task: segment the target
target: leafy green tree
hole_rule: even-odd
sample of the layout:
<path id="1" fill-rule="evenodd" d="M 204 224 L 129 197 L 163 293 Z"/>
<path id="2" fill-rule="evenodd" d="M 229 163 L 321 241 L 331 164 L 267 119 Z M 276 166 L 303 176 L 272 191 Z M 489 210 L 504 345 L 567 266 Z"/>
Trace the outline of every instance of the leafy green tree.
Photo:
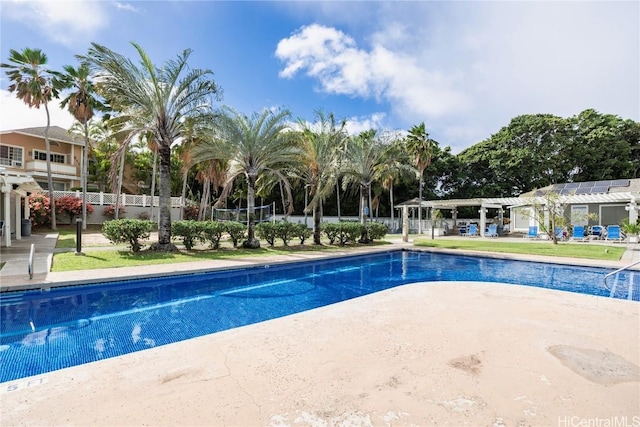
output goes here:
<path id="1" fill-rule="evenodd" d="M 169 251 L 178 250 L 171 242 L 171 171 L 171 145 L 183 135 L 185 129 L 184 118 L 189 117 L 193 120 L 208 120 L 212 99 L 220 96 L 220 87 L 209 77 L 213 74 L 210 70 L 190 69 L 187 64 L 192 50 L 186 49 L 173 60 L 167 61 L 160 67 L 155 66 L 141 46 L 132 43 L 141 61 L 139 66 L 124 56 L 96 43 L 92 43 L 87 55 L 81 58 L 96 67 L 100 82 L 100 92 L 118 114 L 120 123 L 129 123 L 131 133 L 148 131 L 153 134 L 157 142 L 160 161 L 159 174 L 159 215 L 158 242 L 151 247 L 156 250 Z"/>
<path id="2" fill-rule="evenodd" d="M 47 183 L 50 196 L 51 211 L 51 229 L 56 230 L 56 214 L 51 165 L 51 152 L 48 134 L 50 126 L 50 114 L 47 103 L 58 96 L 58 91 L 53 84 L 53 80 L 59 73 L 46 68 L 48 57 L 39 49 L 24 48 L 21 52 L 10 49 L 9 63 L 1 63 L 0 67 L 7 68 L 6 74 L 12 83 L 8 86 L 9 92 L 15 92 L 18 99 L 22 100 L 28 107 L 38 109 L 43 105 L 45 110 L 47 119 L 44 135 L 46 151 Z"/>
<path id="3" fill-rule="evenodd" d="M 217 160 L 228 163 L 227 179 L 223 188 L 220 199 L 224 199 L 232 192 L 234 181 L 240 177 L 244 177 L 247 184 L 247 209 L 248 213 L 247 230 L 247 239 L 242 245 L 248 248 L 260 248 L 260 242 L 255 236 L 255 196 L 257 179 L 262 175 L 271 175 L 283 182 L 288 200 L 291 201 L 291 186 L 285 171 L 296 167 L 301 150 L 293 144 L 287 132 L 288 127 L 285 121 L 291 114 L 286 110 L 274 112 L 266 110 L 248 117 L 228 107 L 223 107 L 216 116 L 212 131 L 212 138 L 207 138 L 193 148 L 193 158 L 196 163 L 212 160 Z"/>
<path id="4" fill-rule="evenodd" d="M 639 166 L 638 160 L 638 149 L 640 138 L 640 124 L 631 120 L 624 120 L 617 116 L 609 114 L 602 114 L 592 109 L 587 109 L 576 116 L 569 118 L 568 123 L 571 137 L 562 154 L 572 160 L 572 168 L 570 177 L 571 181 L 591 181 L 635 177 Z"/>
<path id="5" fill-rule="evenodd" d="M 297 121 L 302 130 L 299 141 L 302 148 L 300 177 L 309 190 L 310 199 L 308 206 L 303 207 L 305 211 L 312 210 L 314 223 L 313 230 L 314 245 L 321 245 L 322 202 L 333 193 L 333 189 L 337 179 L 337 172 L 338 158 L 348 136 L 345 129 L 346 121 L 337 123 L 333 114 L 326 114 L 319 110 L 315 114 L 316 120 L 312 125 L 302 120 Z"/>

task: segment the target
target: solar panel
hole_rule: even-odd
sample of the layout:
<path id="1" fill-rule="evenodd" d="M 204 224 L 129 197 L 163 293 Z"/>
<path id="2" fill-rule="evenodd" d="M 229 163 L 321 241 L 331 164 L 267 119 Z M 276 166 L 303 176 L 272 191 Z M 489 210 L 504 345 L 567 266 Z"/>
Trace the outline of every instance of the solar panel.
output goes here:
<path id="1" fill-rule="evenodd" d="M 574 194 L 589 194 L 591 193 L 591 189 L 589 188 L 578 188 L 575 192 Z"/>
<path id="2" fill-rule="evenodd" d="M 592 188 L 591 193 L 596 193 L 594 194 L 603 193 L 607 193 L 609 189 L 609 185 L 598 185 L 593 187 Z"/>
<path id="3" fill-rule="evenodd" d="M 564 188 L 567 189 L 573 189 L 578 188 L 579 184 L 580 183 L 567 183 Z"/>
<path id="4" fill-rule="evenodd" d="M 615 187 L 628 187 L 630 184 L 630 180 L 627 180 L 621 179 L 619 180 L 612 180 L 610 184 L 610 186 Z"/>

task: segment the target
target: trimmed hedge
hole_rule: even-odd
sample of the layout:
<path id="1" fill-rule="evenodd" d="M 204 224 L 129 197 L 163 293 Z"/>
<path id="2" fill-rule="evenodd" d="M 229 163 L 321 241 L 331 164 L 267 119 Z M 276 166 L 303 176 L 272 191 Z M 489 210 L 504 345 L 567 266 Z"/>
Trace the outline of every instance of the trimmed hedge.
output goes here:
<path id="1" fill-rule="evenodd" d="M 275 244 L 275 240 L 279 238 L 283 241 L 284 246 L 287 246 L 292 239 L 296 238 L 300 239 L 300 244 L 304 244 L 304 241 L 312 235 L 312 230 L 303 224 L 296 224 L 285 221 L 281 221 L 277 222 L 265 222 L 259 223 L 256 227 L 256 235 L 261 239 L 266 240 L 269 245 L 273 247 Z"/>
<path id="2" fill-rule="evenodd" d="M 139 252 L 143 246 L 140 242 L 140 240 L 145 240 L 149 238 L 151 232 L 155 225 L 155 222 L 146 220 L 134 219 L 119 219 L 105 222 L 102 227 L 102 234 L 115 244 L 122 243 L 129 243 L 131 249 L 135 252 Z"/>
<path id="3" fill-rule="evenodd" d="M 342 246 L 346 244 L 352 244 L 357 242 L 364 243 L 368 243 L 374 240 L 382 239 L 387 233 L 387 228 L 384 224 L 373 222 L 368 222 L 366 226 L 358 222 L 350 221 L 342 221 L 338 223 L 322 223 L 321 230 L 327 237 L 331 244 L 337 244 Z"/>

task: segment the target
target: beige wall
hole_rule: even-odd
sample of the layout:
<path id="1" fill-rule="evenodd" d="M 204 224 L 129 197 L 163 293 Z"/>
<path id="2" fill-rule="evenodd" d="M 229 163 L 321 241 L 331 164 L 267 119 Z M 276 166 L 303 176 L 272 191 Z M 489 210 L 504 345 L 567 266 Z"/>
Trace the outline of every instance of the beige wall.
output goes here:
<path id="1" fill-rule="evenodd" d="M 37 182 L 47 182 L 46 161 L 34 161 L 32 150 L 46 151 L 45 142 L 43 138 L 15 133 L 7 133 L 0 135 L 0 144 L 9 146 L 22 147 L 23 151 L 22 167 L 3 165 L 7 170 L 22 173 L 28 173 L 32 175 Z M 81 146 L 55 140 L 50 140 L 50 150 L 52 154 L 60 154 L 65 155 L 65 164 L 52 163 L 52 175 L 54 182 L 64 183 L 66 190 L 81 186 L 81 164 L 82 148 Z"/>

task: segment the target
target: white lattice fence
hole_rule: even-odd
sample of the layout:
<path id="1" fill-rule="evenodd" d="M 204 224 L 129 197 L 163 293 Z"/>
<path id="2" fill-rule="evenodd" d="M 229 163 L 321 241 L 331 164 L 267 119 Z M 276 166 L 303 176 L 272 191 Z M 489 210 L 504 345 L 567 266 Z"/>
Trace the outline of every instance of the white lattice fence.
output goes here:
<path id="1" fill-rule="evenodd" d="M 151 207 L 152 197 L 148 195 L 134 195 L 121 193 L 119 203 L 123 206 L 132 206 Z M 113 193 L 103 193 L 87 192 L 86 194 L 87 202 L 97 206 L 112 205 L 116 204 L 117 195 Z M 58 191 L 54 190 L 53 194 L 55 199 L 67 196 L 82 198 L 82 191 Z M 171 207 L 182 207 L 182 197 L 171 197 Z M 159 206 L 159 196 L 153 197 L 154 206 Z M 46 195 L 49 192 L 45 190 L 43 191 Z"/>

